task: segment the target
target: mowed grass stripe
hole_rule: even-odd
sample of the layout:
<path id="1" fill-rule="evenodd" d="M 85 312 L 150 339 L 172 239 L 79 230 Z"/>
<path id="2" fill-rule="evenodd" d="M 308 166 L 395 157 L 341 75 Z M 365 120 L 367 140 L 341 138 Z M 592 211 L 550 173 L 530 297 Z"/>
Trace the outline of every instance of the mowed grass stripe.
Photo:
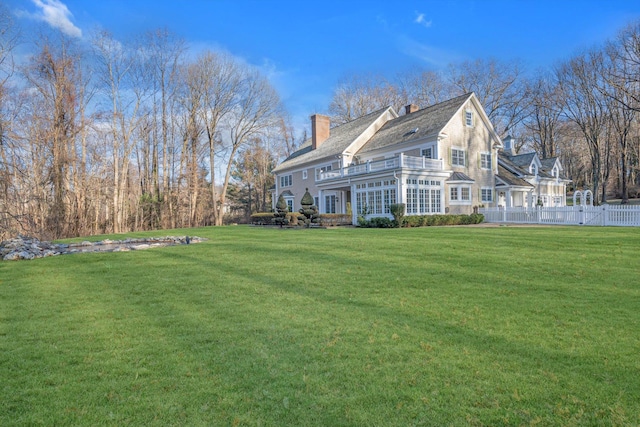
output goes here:
<path id="1" fill-rule="evenodd" d="M 0 265 L 0 379 L 3 395 L 0 417 L 1 425 L 456 425 L 571 424 L 632 425 L 640 423 L 639 349 L 640 290 L 637 284 L 639 229 L 556 227 L 378 229 L 292 230 L 228 227 L 177 231 L 170 234 L 189 234 L 210 238 L 206 243 L 129 253 L 87 254 Z M 159 232 L 135 235 L 163 235 Z"/>

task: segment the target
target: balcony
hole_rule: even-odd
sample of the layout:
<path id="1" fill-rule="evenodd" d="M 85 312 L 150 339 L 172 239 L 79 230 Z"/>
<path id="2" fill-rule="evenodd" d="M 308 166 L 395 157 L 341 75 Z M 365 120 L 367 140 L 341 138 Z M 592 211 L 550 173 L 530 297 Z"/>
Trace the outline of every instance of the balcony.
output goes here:
<path id="1" fill-rule="evenodd" d="M 402 169 L 409 169 L 431 171 L 443 171 L 443 161 L 438 159 L 430 159 L 423 157 L 408 156 L 401 154 L 398 156 L 382 160 L 368 162 L 356 165 L 352 165 L 338 170 L 333 170 L 319 173 L 316 180 L 318 182 L 334 179 L 363 175 L 387 170 Z"/>

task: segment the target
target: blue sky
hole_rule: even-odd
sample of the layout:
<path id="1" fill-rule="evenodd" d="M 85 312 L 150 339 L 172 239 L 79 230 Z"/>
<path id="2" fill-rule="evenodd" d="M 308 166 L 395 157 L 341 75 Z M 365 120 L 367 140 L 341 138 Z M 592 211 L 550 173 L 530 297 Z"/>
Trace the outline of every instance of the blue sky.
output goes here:
<path id="1" fill-rule="evenodd" d="M 503 60 L 520 59 L 532 70 L 545 67 L 614 36 L 623 26 L 640 17 L 640 0 L 473 1 L 469 0 L 443 1 L 330 1 L 152 0 L 4 0 L 26 32 L 39 25 L 56 27 L 76 37 L 85 38 L 97 27 L 107 28 L 118 37 L 126 38 L 159 27 L 166 27 L 185 38 L 194 54 L 205 48 L 222 49 L 263 70 L 278 90 L 297 127 L 306 125 L 310 114 L 327 110 L 335 83 L 350 73 L 378 73 L 391 77 L 415 67 L 440 69 L 452 62 L 492 57 Z"/>

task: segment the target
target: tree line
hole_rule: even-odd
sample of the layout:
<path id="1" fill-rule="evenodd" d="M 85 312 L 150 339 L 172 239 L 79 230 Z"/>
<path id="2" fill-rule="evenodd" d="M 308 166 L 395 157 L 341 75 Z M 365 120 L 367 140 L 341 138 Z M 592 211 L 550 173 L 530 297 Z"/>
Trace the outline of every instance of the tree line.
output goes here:
<path id="1" fill-rule="evenodd" d="M 25 38 L 7 10 L 0 8 L 0 238 L 21 233 L 50 239 L 82 235 L 222 224 L 227 219 L 271 209 L 272 168 L 306 138 L 296 139 L 291 123 L 275 89 L 257 69 L 225 52 L 208 50 L 192 55 L 185 41 L 167 29 L 156 29 L 124 42 L 103 29 L 82 41 L 54 31 Z M 551 69 L 528 74 L 521 62 L 484 59 L 456 63 L 441 71 L 414 69 L 391 79 L 373 75 L 351 75 L 336 86 L 328 110 L 334 124 L 344 123 L 390 104 L 397 109 L 411 103 L 424 107 L 467 92 L 475 92 L 501 136 L 513 135 L 522 147 L 535 150 L 543 157 L 560 156 L 575 187 L 591 187 L 603 202 L 610 193 L 626 199 L 639 190 L 640 131 L 636 115 L 640 107 L 640 23 L 625 27 L 615 39 L 563 61 Z M 28 46 L 28 59 L 17 62 L 17 51 Z"/>
<path id="2" fill-rule="evenodd" d="M 42 33 L 34 40 L 24 40 L 8 12 L 0 12 L 0 189 L 0 238 L 21 233 L 54 239 L 73 236 L 163 228 L 221 225 L 225 216 L 239 204 L 248 211 L 267 211 L 268 190 L 272 183 L 271 171 L 279 158 L 292 148 L 293 132 L 276 90 L 257 69 L 222 51 L 206 51 L 189 58 L 186 42 L 165 28 L 151 31 L 128 42 L 119 41 L 107 31 L 97 31 L 87 43 L 57 32 Z M 16 49 L 26 45 L 33 49 L 26 62 L 18 64 L 15 60 Z"/>

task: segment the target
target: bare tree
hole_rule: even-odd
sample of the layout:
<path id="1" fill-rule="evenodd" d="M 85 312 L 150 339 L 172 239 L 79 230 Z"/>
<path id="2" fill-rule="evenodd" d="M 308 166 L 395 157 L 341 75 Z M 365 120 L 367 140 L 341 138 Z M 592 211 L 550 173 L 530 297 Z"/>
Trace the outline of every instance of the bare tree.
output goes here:
<path id="1" fill-rule="evenodd" d="M 221 127 L 226 118 L 236 107 L 244 73 L 242 68 L 233 57 L 225 53 L 207 51 L 197 58 L 195 66 L 200 75 L 199 79 L 204 83 L 201 115 L 201 119 L 204 124 L 208 151 L 209 168 L 211 183 L 210 190 L 213 215 L 213 220 L 215 224 L 221 223 L 222 219 L 217 217 L 221 211 L 217 208 L 219 197 L 216 182 L 218 149 L 221 144 Z"/>
<path id="2" fill-rule="evenodd" d="M 188 226 L 194 226 L 197 222 L 197 216 L 199 211 L 200 191 L 203 185 L 199 166 L 203 156 L 204 148 L 201 143 L 201 138 L 205 131 L 202 112 L 204 108 L 205 91 L 208 83 L 206 77 L 198 63 L 189 63 L 183 70 L 180 100 L 182 111 L 182 143 L 181 170 L 178 188 L 182 188 L 181 181 L 182 176 L 186 177 L 187 184 L 186 188 L 187 192 Z"/>
<path id="3" fill-rule="evenodd" d="M 487 60 L 480 59 L 450 65 L 448 74 L 448 78 L 457 95 L 474 92 L 483 106 L 489 118 L 499 134 L 503 134 L 515 127 L 523 120 L 527 106 L 528 96 L 524 83 L 521 66 L 518 61 L 504 62 L 492 58 Z"/>
<path id="4" fill-rule="evenodd" d="M 575 57 L 557 67 L 555 71 L 564 102 L 563 108 L 563 114 L 578 126 L 587 145 L 591 163 L 590 167 L 592 189 L 595 196 L 602 189 L 601 202 L 606 199 L 606 186 L 601 181 L 603 170 L 603 155 L 608 149 L 608 141 L 605 135 L 609 120 L 605 96 L 599 91 L 594 89 L 596 85 L 603 85 L 603 75 L 604 57 L 601 51 L 594 50 Z"/>
<path id="5" fill-rule="evenodd" d="M 15 104 L 11 98 L 9 80 L 14 74 L 15 67 L 13 53 L 19 39 L 19 31 L 15 24 L 9 11 L 4 4 L 0 4 L 0 238 L 14 226 L 22 217 L 15 215 L 14 210 L 15 206 L 10 206 L 10 193 L 15 194 L 11 189 L 12 176 L 14 171 L 10 161 L 11 153 L 10 146 L 10 135 L 16 112 Z"/>
<path id="6" fill-rule="evenodd" d="M 162 200 L 170 194 L 171 175 L 170 171 L 174 165 L 170 165 L 175 148 L 173 144 L 173 125 L 171 112 L 176 101 L 177 79 L 179 75 L 180 62 L 186 49 L 185 41 L 164 27 L 147 33 L 144 39 L 144 50 L 148 75 L 152 79 L 151 83 L 153 87 L 153 120 L 154 128 L 152 134 L 153 141 L 152 148 L 152 176 L 155 199 Z M 174 225 L 172 198 L 168 197 L 167 202 L 168 218 L 163 218 L 163 226 L 169 226 Z"/>
<path id="7" fill-rule="evenodd" d="M 397 109 L 401 108 L 406 102 L 406 96 L 399 90 L 398 86 L 379 75 L 353 75 L 342 80 L 334 90 L 331 102 L 329 108 L 329 113 L 332 118 L 332 122 L 339 124 L 348 122 L 378 110 L 389 106 L 393 106 Z"/>
<path id="8" fill-rule="evenodd" d="M 266 79 L 255 71 L 249 71 L 245 75 L 239 90 L 236 94 L 237 103 L 226 119 L 226 127 L 228 132 L 227 161 L 222 188 L 217 205 L 213 208 L 217 210 L 216 219 L 216 225 L 222 225 L 226 195 L 236 154 L 238 150 L 252 139 L 260 136 L 270 128 L 276 125 L 281 107 L 279 98 L 275 90 Z"/>
<path id="9" fill-rule="evenodd" d="M 408 101 L 416 104 L 421 107 L 426 107 L 446 100 L 452 97 L 452 93 L 453 89 L 440 72 L 429 70 L 414 70 L 399 76 L 399 84 Z"/>
<path id="10" fill-rule="evenodd" d="M 111 141 L 112 173 L 113 180 L 112 213 L 113 231 L 117 233 L 125 231 L 128 212 L 126 208 L 130 165 L 132 152 L 135 146 L 135 138 L 141 119 L 139 112 L 148 95 L 145 87 L 141 82 L 136 48 L 116 41 L 110 33 L 104 31 L 94 35 L 93 42 L 97 79 L 102 96 L 106 103 L 107 119 L 105 124 L 108 128 L 108 137 Z"/>
<path id="11" fill-rule="evenodd" d="M 607 78 L 608 83 L 616 90 L 609 94 L 626 108 L 636 111 L 640 111 L 640 19 L 624 28 L 613 41 L 609 41 L 607 49 L 616 65 L 615 69 L 612 69 Z"/>
<path id="12" fill-rule="evenodd" d="M 69 231 L 68 225 L 75 212 L 70 212 L 70 173 L 75 163 L 75 139 L 80 130 L 79 111 L 84 100 L 81 93 L 82 81 L 82 73 L 80 67 L 80 55 L 72 40 L 61 34 L 57 34 L 55 42 L 45 38 L 41 40 L 39 53 L 32 58 L 29 67 L 25 69 L 25 78 L 34 90 L 34 100 L 41 107 L 34 111 L 38 118 L 37 122 L 43 127 L 37 141 L 50 149 L 51 163 L 49 171 L 49 179 L 52 185 L 52 200 L 47 220 L 47 228 L 55 238 L 66 236 Z"/>
<path id="13" fill-rule="evenodd" d="M 530 98 L 528 113 L 523 123 L 524 127 L 528 130 L 531 136 L 533 148 L 539 153 L 542 158 L 554 157 L 558 155 L 558 136 L 562 112 L 562 103 L 561 94 L 553 75 L 546 74 L 540 71 L 529 83 L 528 91 Z"/>

